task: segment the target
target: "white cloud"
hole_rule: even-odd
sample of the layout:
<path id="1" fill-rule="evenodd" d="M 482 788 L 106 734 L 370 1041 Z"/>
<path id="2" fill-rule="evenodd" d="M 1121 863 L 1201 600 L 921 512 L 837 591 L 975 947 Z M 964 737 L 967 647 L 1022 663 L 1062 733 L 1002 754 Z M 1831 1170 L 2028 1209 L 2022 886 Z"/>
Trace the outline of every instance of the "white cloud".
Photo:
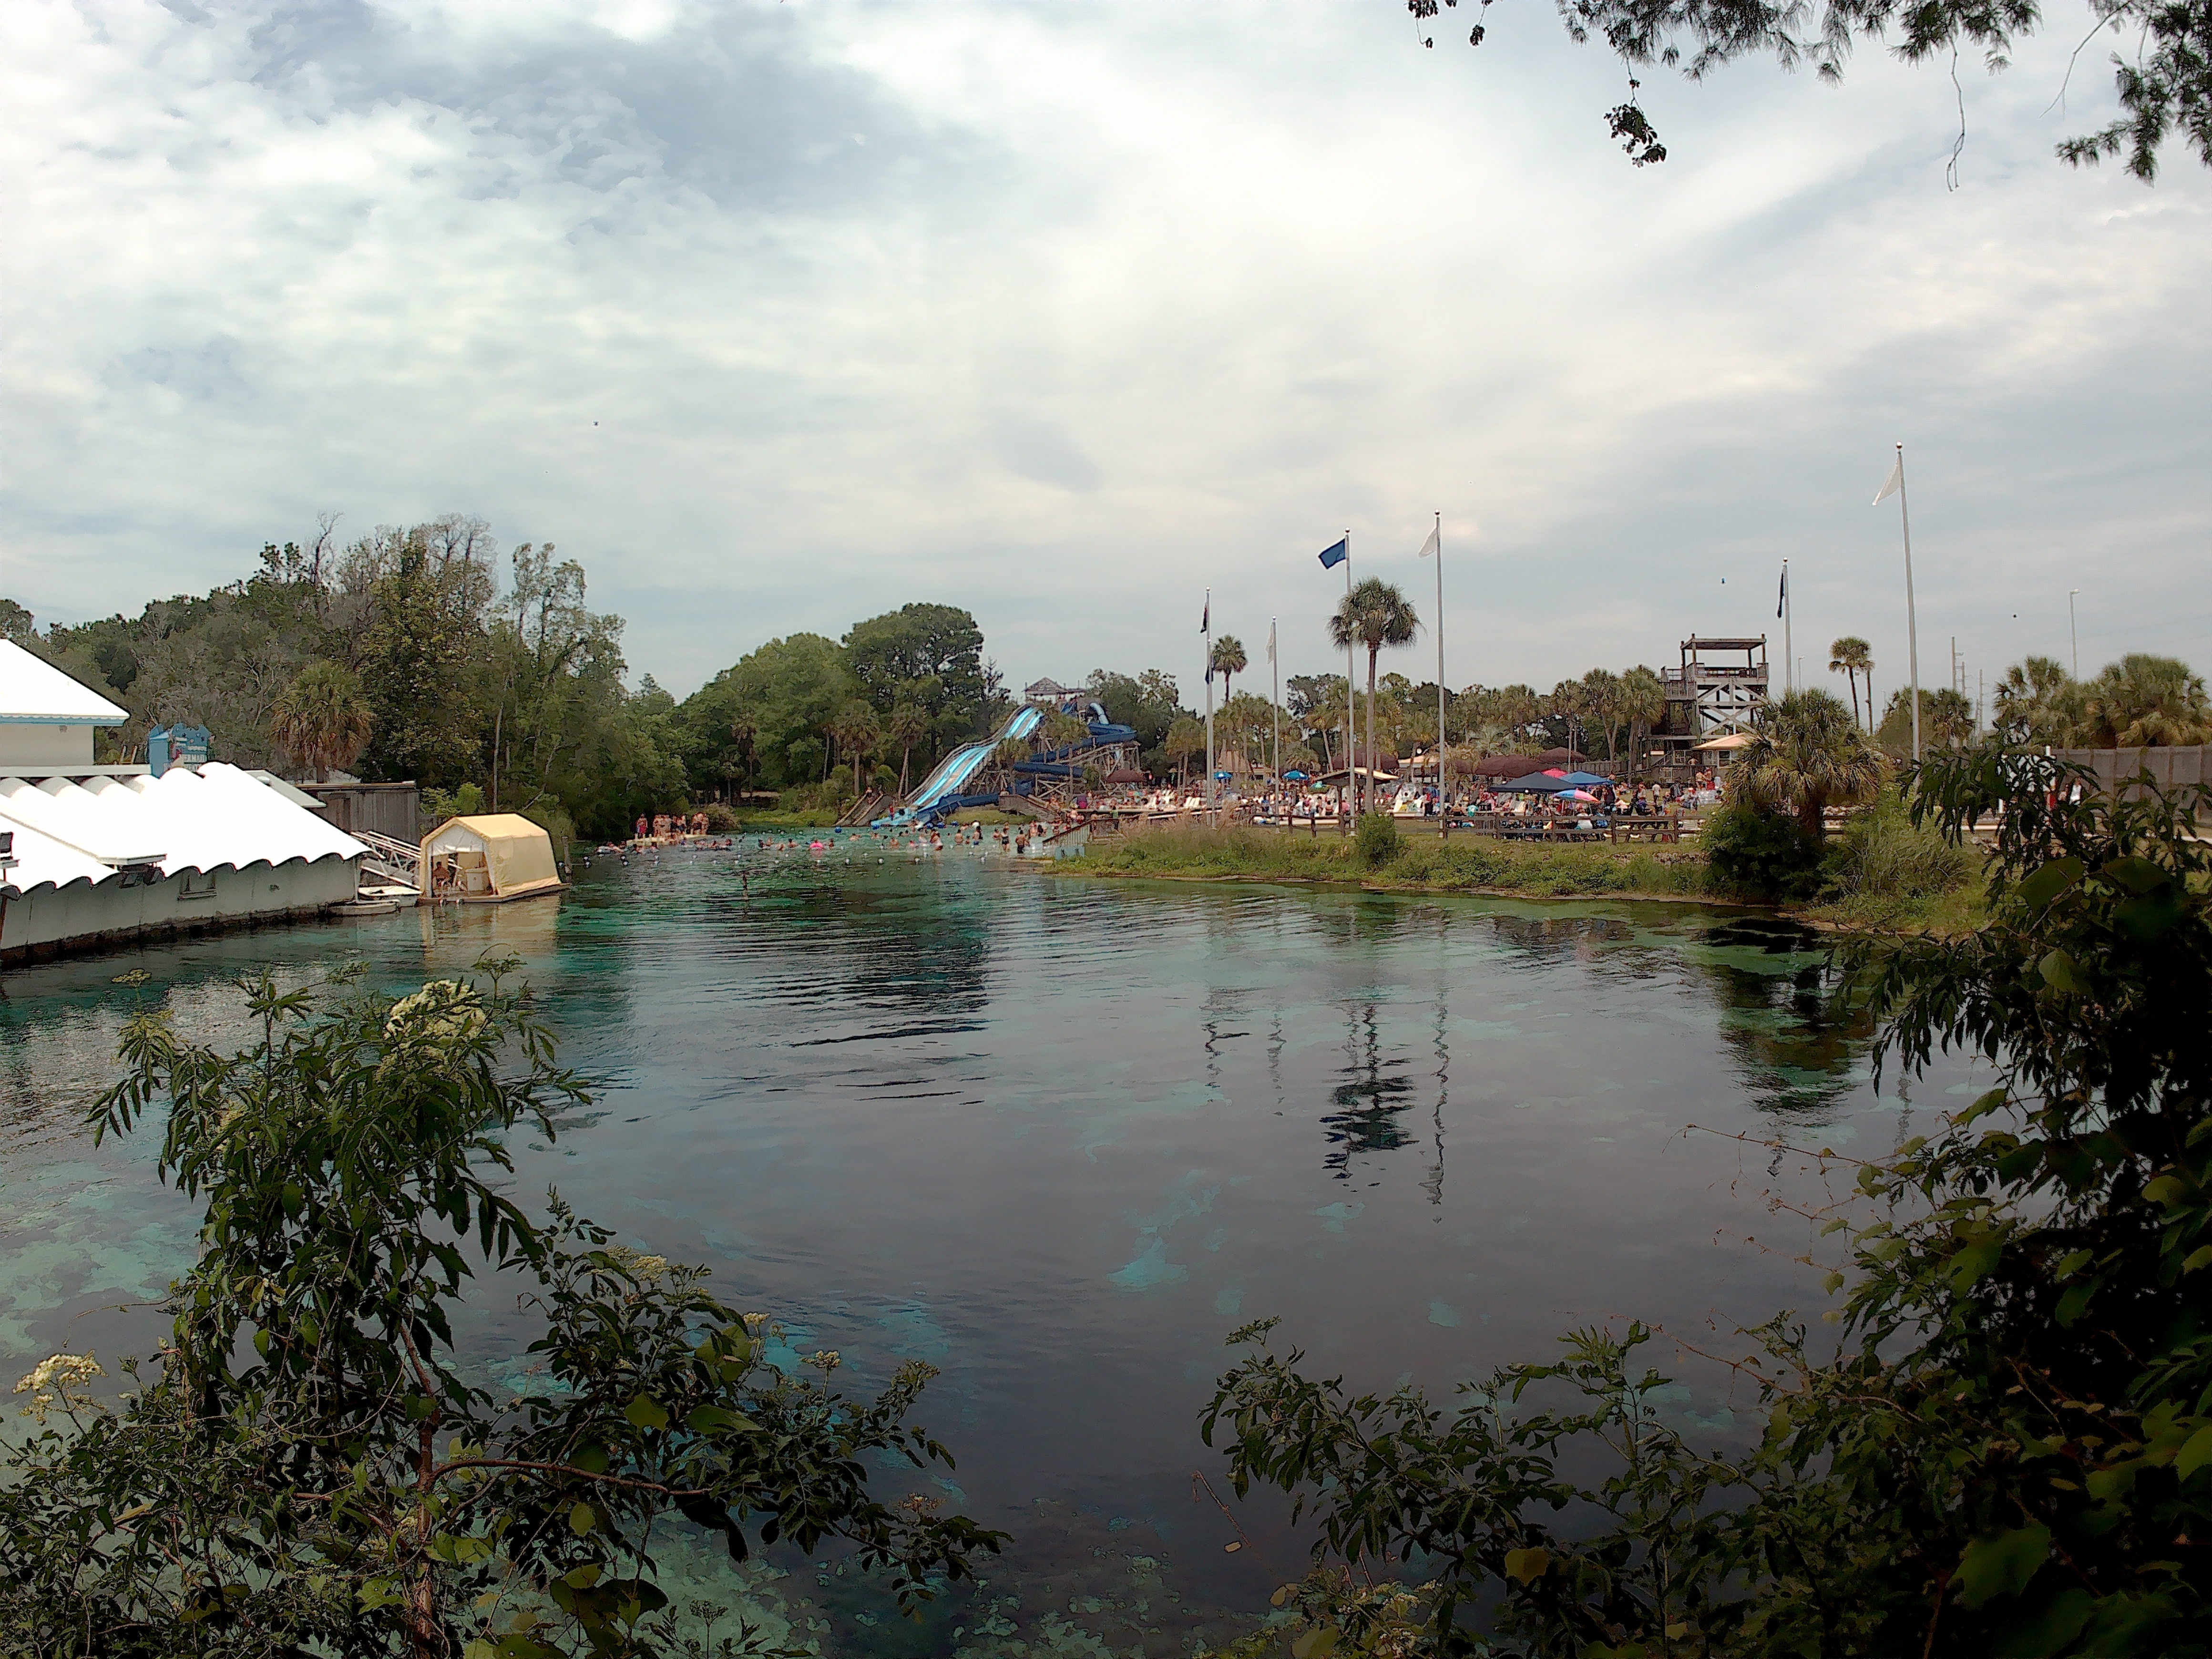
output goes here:
<path id="1" fill-rule="evenodd" d="M 1902 676 L 1894 520 L 1866 507 L 1895 437 L 1911 443 L 1925 682 L 1941 683 L 1948 635 L 1984 667 L 2063 643 L 2065 588 L 2081 586 L 2084 664 L 2139 647 L 2203 656 L 2212 475 L 2205 467 L 2207 181 L 2179 155 L 2157 190 L 2051 161 L 2051 139 L 2099 116 L 2046 112 L 2064 46 L 2038 45 L 2002 80 L 1971 79 L 1963 189 L 1942 188 L 1955 118 L 1948 79 L 1863 54 L 1841 92 L 1743 65 L 1701 87 L 1646 86 L 1673 155 L 1638 172 L 1603 137 L 1618 75 L 1531 13 L 1479 50 L 1418 50 L 1389 9 L 329 6 L 198 17 L 147 6 L 18 10 L 7 64 L 7 588 L 44 616 L 77 617 L 236 575 L 257 547 L 337 507 L 354 528 L 465 509 L 585 559 L 599 602 L 630 616 L 633 664 L 687 687 L 771 633 L 845 624 L 914 597 L 970 605 L 1013 678 L 1158 664 L 1194 679 L 1196 589 L 1249 641 L 1281 615 L 1286 672 L 1324 667 L 1317 548 L 1349 524 L 1363 562 L 1426 591 L 1412 556 L 1432 507 L 1445 512 L 1455 679 L 1536 679 L 1668 656 L 1680 635 L 1771 628 L 1774 564 L 1793 558 L 1800 650 L 1817 675 L 1833 634 L 1866 634 L 1888 685 Z"/>

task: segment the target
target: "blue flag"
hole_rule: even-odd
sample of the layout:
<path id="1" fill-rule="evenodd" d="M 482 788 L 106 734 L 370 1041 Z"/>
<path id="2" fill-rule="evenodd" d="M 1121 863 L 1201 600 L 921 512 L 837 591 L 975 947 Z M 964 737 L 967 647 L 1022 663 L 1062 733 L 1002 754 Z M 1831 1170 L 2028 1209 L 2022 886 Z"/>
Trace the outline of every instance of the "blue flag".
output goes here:
<path id="1" fill-rule="evenodd" d="M 1322 551 L 1318 557 L 1324 568 L 1332 568 L 1348 558 L 1348 550 L 1346 540 L 1340 538 L 1337 543 Z"/>

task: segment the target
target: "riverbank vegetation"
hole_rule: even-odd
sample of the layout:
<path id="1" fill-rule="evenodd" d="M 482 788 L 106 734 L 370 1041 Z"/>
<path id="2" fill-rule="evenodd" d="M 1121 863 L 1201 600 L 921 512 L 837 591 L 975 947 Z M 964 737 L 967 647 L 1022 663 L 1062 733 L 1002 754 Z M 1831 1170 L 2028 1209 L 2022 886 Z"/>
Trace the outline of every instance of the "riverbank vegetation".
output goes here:
<path id="1" fill-rule="evenodd" d="M 1784 1201 L 1836 1301 L 1815 1320 L 1792 1310 L 1730 1337 L 1656 1332 L 1634 1322 L 1569 1333 L 1555 1361 L 1506 1365 L 1441 1405 L 1414 1384 L 1362 1395 L 1270 1346 L 1271 1319 L 1243 1328 L 1201 1427 L 1229 1455 L 1235 1488 L 1277 1487 L 1317 1522 L 1317 1575 L 1277 1593 L 1289 1620 L 1243 1650 L 1290 1640 L 1294 1655 L 1502 1653 L 1653 1659 L 1661 1655 L 2201 1655 L 2212 1590 L 2212 1339 L 2203 1279 L 2212 1267 L 2212 848 L 2192 838 L 2212 792 L 2068 800 L 2075 774 L 2055 763 L 1996 753 L 1935 765 L 1918 778 L 1909 815 L 1957 846 L 1974 820 L 2004 804 L 1985 926 L 1960 939 L 1862 940 L 1835 994 L 1880 1023 L 1880 1063 L 1913 1076 L 1942 1050 L 1965 1050 L 1996 1071 L 1996 1086 L 1891 1154 L 1861 1160 L 1777 1139 L 1772 1151 L 1829 1177 L 1826 1203 Z M 1761 1431 L 1741 1451 L 1667 1408 L 1670 1379 L 1650 1356 L 1672 1339 L 1729 1366 Z M 1393 1562 L 1421 1560 L 1421 1583 L 1395 1595 Z"/>
<path id="2" fill-rule="evenodd" d="M 906 1608 L 963 1579 L 1002 1539 L 927 1497 L 886 1504 L 869 1491 L 876 1470 L 950 1468 L 944 1449 L 908 1419 L 933 1368 L 909 1361 L 873 1399 L 835 1392 L 836 1353 L 794 1354 L 781 1327 L 719 1299 L 702 1270 L 635 1251 L 553 1199 L 539 1218 L 509 1198 L 514 1131 L 548 1139 L 591 1097 L 584 1080 L 556 1066 L 549 1031 L 502 978 L 513 963 L 483 963 L 472 980 L 434 981 L 397 1002 L 359 989 L 345 974 L 311 991 L 248 987 L 257 1042 L 231 1054 L 180 1037 L 163 1012 L 140 1014 L 123 1033 L 124 1073 L 89 1115 L 94 1137 L 158 1133 L 161 1178 L 203 1207 L 195 1264 L 168 1291 L 169 1339 L 119 1400 L 101 1398 L 94 1355 L 55 1354 L 22 1380 L 35 1430 L 11 1446 L 0 1476 L 0 1651 L 59 1659 L 164 1655 L 526 1659 L 706 1651 L 678 1638 L 649 1552 L 676 1522 L 703 1529 L 734 1562 L 781 1540 L 810 1554 L 828 1545 L 883 1575 Z M 505 1368 L 464 1354 L 453 1317 L 477 1272 L 521 1316 Z M 767 1646 L 750 1631 L 723 1655 Z"/>

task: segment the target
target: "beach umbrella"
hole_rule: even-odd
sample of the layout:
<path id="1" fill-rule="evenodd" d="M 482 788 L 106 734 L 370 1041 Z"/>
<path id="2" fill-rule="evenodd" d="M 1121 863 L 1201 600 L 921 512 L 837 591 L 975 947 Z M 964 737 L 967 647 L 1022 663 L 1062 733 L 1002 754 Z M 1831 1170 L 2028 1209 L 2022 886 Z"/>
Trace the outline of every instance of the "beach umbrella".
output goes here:
<path id="1" fill-rule="evenodd" d="M 1572 787 L 1547 774 L 1536 773 L 1497 785 L 1498 789 L 1505 793 L 1538 793 L 1555 794 L 1568 791 Z"/>
<path id="2" fill-rule="evenodd" d="M 1283 773 L 1283 781 L 1290 782 L 1302 782 L 1309 780 L 1309 775 L 1304 770 L 1292 769 Z"/>

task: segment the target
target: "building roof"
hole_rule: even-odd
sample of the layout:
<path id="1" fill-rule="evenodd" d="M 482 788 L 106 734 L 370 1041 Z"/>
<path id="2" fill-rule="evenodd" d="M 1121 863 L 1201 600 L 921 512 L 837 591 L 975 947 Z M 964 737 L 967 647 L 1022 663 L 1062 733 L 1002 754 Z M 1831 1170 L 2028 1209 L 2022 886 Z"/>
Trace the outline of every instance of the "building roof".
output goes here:
<path id="1" fill-rule="evenodd" d="M 125 710 L 12 641 L 0 640 L 0 722 L 17 723 L 117 725 L 130 718 Z"/>
<path id="2" fill-rule="evenodd" d="M 13 830 L 15 867 L 0 877 L 0 891 L 18 896 L 46 885 L 62 889 L 79 880 L 97 885 L 128 866 L 153 866 L 163 875 L 360 856 L 364 845 L 231 765 L 211 762 L 196 771 L 173 768 L 161 778 L 91 776 L 82 786 L 58 777 L 36 785 L 17 777 L 0 777 L 0 830 Z"/>

